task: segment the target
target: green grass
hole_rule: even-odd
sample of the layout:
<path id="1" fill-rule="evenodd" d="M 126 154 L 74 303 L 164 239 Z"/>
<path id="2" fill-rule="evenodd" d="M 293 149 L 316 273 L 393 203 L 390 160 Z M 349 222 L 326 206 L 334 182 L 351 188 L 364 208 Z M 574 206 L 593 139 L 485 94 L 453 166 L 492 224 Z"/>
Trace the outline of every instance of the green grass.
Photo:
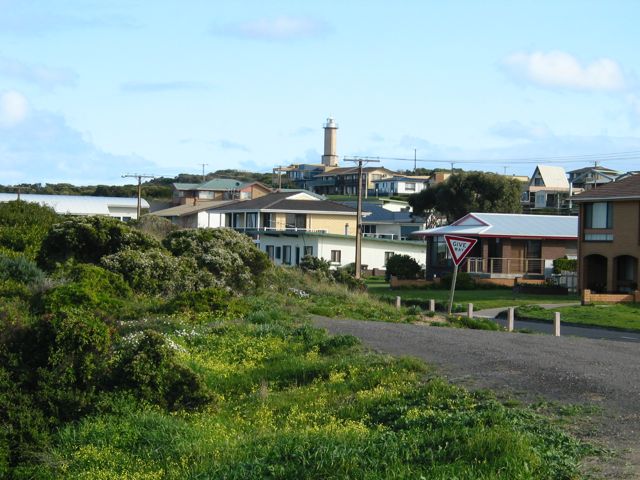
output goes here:
<path id="1" fill-rule="evenodd" d="M 237 479 L 390 479 L 413 478 L 476 480 L 481 479 L 579 479 L 579 459 L 598 453 L 594 448 L 571 437 L 536 409 L 499 402 L 491 392 L 470 392 L 434 375 L 422 362 L 409 358 L 395 358 L 369 352 L 352 336 L 332 336 L 305 323 L 302 312 L 315 304 L 332 311 L 341 303 L 344 314 L 369 316 L 371 312 L 362 303 L 365 296 L 344 291 L 341 287 L 302 281 L 308 297 L 290 289 L 295 273 L 286 273 L 272 280 L 260 295 L 243 298 L 247 313 L 244 318 L 199 323 L 173 315 L 158 329 L 176 345 L 180 360 L 199 374 L 212 393 L 213 401 L 201 411 L 167 412 L 122 393 L 108 395 L 95 414 L 60 428 L 41 462 L 24 466 L 15 478 L 176 479 L 216 478 Z M 119 328 L 130 334 L 134 329 L 156 328 L 154 323 L 125 322 Z"/>
<path id="2" fill-rule="evenodd" d="M 594 305 L 563 307 L 551 310 L 545 310 L 539 307 L 531 306 L 521 307 L 516 310 L 516 314 L 521 317 L 552 321 L 554 317 L 554 312 L 558 310 L 561 314 L 561 321 L 579 324 L 619 328 L 640 331 L 640 305 L 636 304 L 617 304 L 613 305 Z"/>
<path id="3" fill-rule="evenodd" d="M 578 295 L 540 295 L 515 293 L 509 288 L 496 288 L 494 289 L 455 290 L 454 302 L 465 305 L 465 311 L 467 303 L 473 303 L 475 310 L 491 308 L 547 303 L 562 303 L 579 302 Z M 419 300 L 427 302 L 432 299 L 440 303 L 448 302 L 449 290 L 441 289 L 404 289 L 391 290 L 383 278 L 368 278 L 367 283 L 368 290 L 371 295 L 381 298 L 393 299 L 397 296 L 401 296 L 402 300 Z"/>

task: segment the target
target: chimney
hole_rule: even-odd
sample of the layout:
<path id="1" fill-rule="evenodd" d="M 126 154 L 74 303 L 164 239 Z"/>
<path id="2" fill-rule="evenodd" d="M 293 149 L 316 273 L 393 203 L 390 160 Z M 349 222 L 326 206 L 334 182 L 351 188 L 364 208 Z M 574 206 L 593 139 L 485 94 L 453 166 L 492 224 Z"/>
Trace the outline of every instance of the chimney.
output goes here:
<path id="1" fill-rule="evenodd" d="M 336 149 L 337 141 L 337 133 L 338 125 L 332 117 L 329 117 L 324 125 L 324 154 L 322 157 L 322 164 L 326 166 L 337 166 L 338 164 L 337 147 Z"/>

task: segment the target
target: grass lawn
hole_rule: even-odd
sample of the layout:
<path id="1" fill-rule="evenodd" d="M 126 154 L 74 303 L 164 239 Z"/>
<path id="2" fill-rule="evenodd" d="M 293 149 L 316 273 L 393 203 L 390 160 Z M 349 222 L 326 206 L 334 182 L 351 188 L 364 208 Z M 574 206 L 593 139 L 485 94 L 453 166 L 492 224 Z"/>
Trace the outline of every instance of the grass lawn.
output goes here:
<path id="1" fill-rule="evenodd" d="M 553 311 L 547 310 L 534 306 L 522 307 L 517 309 L 517 315 L 528 318 L 553 321 L 554 311 L 561 311 L 561 320 L 567 322 L 580 324 L 629 329 L 640 331 L 640 305 L 636 304 L 617 304 L 613 305 L 592 305 L 558 308 Z"/>
<path id="2" fill-rule="evenodd" d="M 501 289 L 456 290 L 454 302 L 462 304 L 473 303 L 475 310 L 500 307 L 517 306 L 546 303 L 563 303 L 578 302 L 580 298 L 576 295 L 539 295 L 514 293 L 511 289 L 505 288 Z M 421 300 L 426 301 L 433 299 L 437 302 L 448 302 L 449 290 L 439 289 L 403 289 L 391 290 L 383 278 L 368 278 L 367 283 L 369 294 L 380 297 L 392 297 L 401 296 L 403 300 Z"/>

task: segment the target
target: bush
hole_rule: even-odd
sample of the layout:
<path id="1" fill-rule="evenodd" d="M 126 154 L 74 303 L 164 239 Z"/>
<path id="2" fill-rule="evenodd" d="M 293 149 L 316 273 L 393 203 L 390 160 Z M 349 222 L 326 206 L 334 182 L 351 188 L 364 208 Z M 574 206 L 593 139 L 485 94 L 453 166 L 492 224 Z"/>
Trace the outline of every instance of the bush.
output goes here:
<path id="1" fill-rule="evenodd" d="M 476 289 L 476 285 L 475 281 L 471 275 L 465 272 L 461 272 L 459 271 L 457 275 L 456 282 L 456 290 L 471 290 Z M 451 288 L 452 278 L 453 278 L 452 274 L 448 274 L 443 276 L 440 283 L 441 287 L 449 289 Z"/>
<path id="2" fill-rule="evenodd" d="M 167 342 L 161 333 L 153 331 L 139 332 L 138 338 L 134 335 L 127 338 L 119 355 L 113 372 L 112 381 L 115 387 L 134 391 L 139 398 L 171 410 L 196 408 L 209 402 L 211 398 L 201 379 L 190 369 L 178 363 L 174 349 Z"/>
<path id="3" fill-rule="evenodd" d="M 199 267 L 204 268 L 216 276 L 222 283 L 239 291 L 246 291 L 259 283 L 264 272 L 271 267 L 271 263 L 267 255 L 259 250 L 248 236 L 226 228 L 209 229 L 183 230 L 171 233 L 163 242 L 166 248 L 176 256 L 188 256 L 195 259 Z"/>
<path id="4" fill-rule="evenodd" d="M 354 275 L 350 273 L 348 267 L 343 268 L 339 268 L 332 272 L 332 276 L 334 280 L 338 283 L 346 285 L 350 290 L 362 291 L 366 291 L 366 285 L 363 279 L 356 279 Z"/>
<path id="5" fill-rule="evenodd" d="M 19 252 L 31 260 L 35 259 L 43 239 L 51 226 L 61 218 L 50 208 L 22 201 L 13 201 L 11 202 L 0 203 L 0 252 L 5 251 Z"/>
<path id="6" fill-rule="evenodd" d="M 228 308 L 231 299 L 231 295 L 228 291 L 218 288 L 209 288 L 197 291 L 181 293 L 171 300 L 165 305 L 164 310 L 169 313 L 182 312 L 205 313 L 222 313 Z"/>
<path id="7" fill-rule="evenodd" d="M 569 259 L 565 256 L 566 257 L 555 259 L 553 262 L 553 273 L 558 275 L 562 271 L 569 271 L 573 272 L 577 271 L 577 259 Z"/>
<path id="8" fill-rule="evenodd" d="M 390 276 L 395 276 L 400 279 L 413 279 L 417 278 L 421 270 L 420 264 L 409 255 L 399 255 L 395 254 L 388 259 L 386 265 L 386 274 L 387 282 L 390 278 Z"/>
<path id="9" fill-rule="evenodd" d="M 145 294 L 170 296 L 182 292 L 193 291 L 217 285 L 219 283 L 211 273 L 199 268 L 195 260 L 190 256 L 176 257 L 161 249 L 154 249 L 143 251 L 127 249 L 102 258 L 101 265 L 108 270 L 120 274 L 135 291 Z"/>
<path id="10" fill-rule="evenodd" d="M 80 263 L 90 263 L 97 264 L 103 256 L 110 255 L 128 248 L 142 250 L 159 247 L 158 241 L 128 226 L 115 218 L 95 216 L 74 218 L 55 225 L 50 229 L 43 240 L 41 249 L 37 258 L 38 265 L 47 270 L 53 270 L 57 264 L 73 259 Z"/>
<path id="11" fill-rule="evenodd" d="M 330 262 L 327 261 L 321 258 L 310 255 L 305 255 L 301 260 L 299 266 L 303 271 L 308 272 L 317 272 L 322 273 L 328 276 L 330 268 Z"/>
<path id="12" fill-rule="evenodd" d="M 129 222 L 128 225 L 160 241 L 167 237 L 170 233 L 179 229 L 179 227 L 166 218 L 150 214 L 142 215 L 140 219 Z"/>
<path id="13" fill-rule="evenodd" d="M 42 294 L 41 311 L 48 313 L 58 313 L 80 308 L 90 311 L 105 318 L 117 315 L 123 301 L 131 296 L 131 290 L 120 275 L 108 271 L 98 266 L 86 264 L 72 264 L 56 273 L 66 282 Z"/>
<path id="14" fill-rule="evenodd" d="M 39 269 L 35 263 L 23 256 L 10 257 L 0 254 L 0 281 L 5 280 L 14 280 L 21 283 L 30 284 L 44 280 L 44 273 Z"/>

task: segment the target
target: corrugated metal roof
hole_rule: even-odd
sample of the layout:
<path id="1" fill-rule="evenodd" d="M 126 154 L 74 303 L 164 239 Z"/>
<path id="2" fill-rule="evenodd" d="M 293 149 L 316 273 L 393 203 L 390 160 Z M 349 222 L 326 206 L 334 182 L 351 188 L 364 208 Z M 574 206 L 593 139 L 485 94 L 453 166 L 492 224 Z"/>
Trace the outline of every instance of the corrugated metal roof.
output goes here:
<path id="1" fill-rule="evenodd" d="M 578 231 L 578 216 L 539 215 L 484 213 L 470 213 L 450 225 L 414 232 L 413 236 L 435 236 L 449 234 L 469 235 L 483 237 L 517 237 L 577 239 Z"/>
<path id="2" fill-rule="evenodd" d="M 150 214 L 165 217 L 180 217 L 204 211 L 227 204 L 236 202 L 233 200 L 229 200 L 225 201 L 201 201 L 194 205 L 180 205 L 152 212 Z"/>
<path id="3" fill-rule="evenodd" d="M 61 214 L 84 215 L 110 215 L 109 207 L 122 207 L 137 208 L 137 198 L 89 196 L 61 195 L 21 194 L 20 199 L 25 202 L 36 203 L 53 208 L 55 212 Z M 17 201 L 17 194 L 11 193 L 0 193 L 0 202 Z M 149 208 L 149 204 L 146 200 L 142 199 L 141 204 L 142 208 Z"/>

